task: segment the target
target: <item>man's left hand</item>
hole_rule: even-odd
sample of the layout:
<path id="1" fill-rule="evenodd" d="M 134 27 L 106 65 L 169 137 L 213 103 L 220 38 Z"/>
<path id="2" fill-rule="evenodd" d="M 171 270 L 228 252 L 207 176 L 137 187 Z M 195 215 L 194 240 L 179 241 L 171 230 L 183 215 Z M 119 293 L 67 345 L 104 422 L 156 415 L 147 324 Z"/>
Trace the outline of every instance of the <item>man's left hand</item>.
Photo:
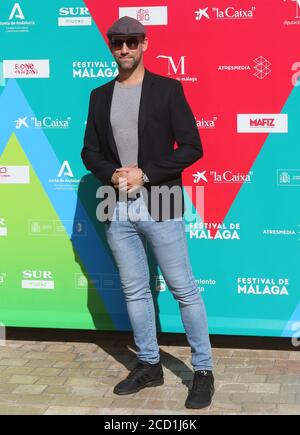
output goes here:
<path id="1" fill-rule="evenodd" d="M 143 186 L 144 182 L 142 177 L 143 173 L 142 169 L 138 168 L 137 169 L 137 165 L 134 167 L 123 167 L 116 170 L 118 172 L 122 172 L 122 177 L 126 178 L 126 181 L 120 185 L 120 190 L 125 189 L 126 189 L 126 191 L 130 193 L 134 191 L 136 189 L 142 186 Z"/>

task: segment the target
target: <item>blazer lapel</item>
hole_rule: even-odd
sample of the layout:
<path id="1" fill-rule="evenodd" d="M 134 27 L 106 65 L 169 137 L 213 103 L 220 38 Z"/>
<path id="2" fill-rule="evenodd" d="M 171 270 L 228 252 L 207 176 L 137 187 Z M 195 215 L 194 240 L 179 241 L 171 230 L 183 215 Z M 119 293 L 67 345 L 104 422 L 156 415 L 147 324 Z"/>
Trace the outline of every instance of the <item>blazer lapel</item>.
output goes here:
<path id="1" fill-rule="evenodd" d="M 113 93 L 116 79 L 115 79 L 109 83 L 106 94 L 107 96 L 106 108 L 107 110 L 106 114 L 107 124 L 107 139 L 110 146 L 116 158 L 120 165 L 120 167 L 122 166 L 118 152 L 117 146 L 114 138 L 110 117 L 110 115 L 112 103 Z"/>
<path id="2" fill-rule="evenodd" d="M 152 85 L 153 85 L 152 75 L 146 68 L 143 82 L 142 87 L 140 106 L 139 113 L 138 129 L 139 137 L 139 142 L 145 126 L 147 118 L 147 108 L 151 100 Z"/>

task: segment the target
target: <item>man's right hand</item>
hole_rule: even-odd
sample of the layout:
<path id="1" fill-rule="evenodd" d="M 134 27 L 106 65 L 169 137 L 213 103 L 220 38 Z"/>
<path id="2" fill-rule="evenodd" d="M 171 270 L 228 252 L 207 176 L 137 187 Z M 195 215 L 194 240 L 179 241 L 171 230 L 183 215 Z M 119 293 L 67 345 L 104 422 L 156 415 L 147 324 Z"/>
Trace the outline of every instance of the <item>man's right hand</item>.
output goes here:
<path id="1" fill-rule="evenodd" d="M 126 191 L 127 182 L 125 181 L 127 180 L 126 175 L 127 174 L 124 170 L 124 172 L 119 172 L 115 171 L 112 177 L 111 181 L 114 185 L 114 187 L 120 190 L 123 188 L 126 189 L 123 191 Z M 136 164 L 132 164 L 130 165 L 126 166 L 128 167 L 136 168 L 139 166 Z"/>

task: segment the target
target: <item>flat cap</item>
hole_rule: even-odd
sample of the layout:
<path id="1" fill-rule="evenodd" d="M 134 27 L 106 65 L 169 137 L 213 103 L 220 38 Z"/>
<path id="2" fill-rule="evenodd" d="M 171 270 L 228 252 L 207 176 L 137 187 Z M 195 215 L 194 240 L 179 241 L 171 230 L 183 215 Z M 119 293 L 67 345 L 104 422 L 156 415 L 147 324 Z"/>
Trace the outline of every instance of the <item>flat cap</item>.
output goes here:
<path id="1" fill-rule="evenodd" d="M 118 20 L 111 26 L 107 32 L 107 36 L 110 40 L 112 36 L 117 35 L 123 36 L 126 35 L 146 35 L 146 28 L 137 20 L 131 17 L 125 16 Z"/>

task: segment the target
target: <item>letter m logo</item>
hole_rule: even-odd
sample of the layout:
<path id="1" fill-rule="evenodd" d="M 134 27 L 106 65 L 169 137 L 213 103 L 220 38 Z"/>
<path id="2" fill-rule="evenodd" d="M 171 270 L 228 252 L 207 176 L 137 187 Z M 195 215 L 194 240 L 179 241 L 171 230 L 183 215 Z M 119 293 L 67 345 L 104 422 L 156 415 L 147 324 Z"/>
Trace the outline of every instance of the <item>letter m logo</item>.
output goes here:
<path id="1" fill-rule="evenodd" d="M 177 65 L 176 65 L 172 56 L 168 56 L 160 55 L 161 56 L 157 56 L 157 58 L 161 58 L 169 60 L 168 61 L 168 75 L 177 74 L 184 75 L 186 74 L 185 69 L 185 60 L 186 56 L 184 56 L 180 57 L 180 59 Z"/>

